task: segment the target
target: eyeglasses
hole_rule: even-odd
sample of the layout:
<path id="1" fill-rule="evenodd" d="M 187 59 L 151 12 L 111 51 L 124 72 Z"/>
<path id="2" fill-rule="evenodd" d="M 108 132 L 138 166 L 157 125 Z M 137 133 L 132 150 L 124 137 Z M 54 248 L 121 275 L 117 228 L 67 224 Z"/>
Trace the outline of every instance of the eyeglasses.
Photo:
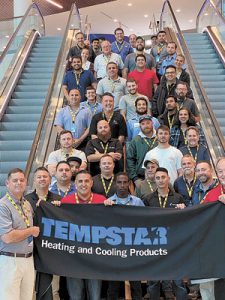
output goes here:
<path id="1" fill-rule="evenodd" d="M 165 72 L 165 74 L 175 74 L 177 72 L 174 71 L 172 72 Z"/>

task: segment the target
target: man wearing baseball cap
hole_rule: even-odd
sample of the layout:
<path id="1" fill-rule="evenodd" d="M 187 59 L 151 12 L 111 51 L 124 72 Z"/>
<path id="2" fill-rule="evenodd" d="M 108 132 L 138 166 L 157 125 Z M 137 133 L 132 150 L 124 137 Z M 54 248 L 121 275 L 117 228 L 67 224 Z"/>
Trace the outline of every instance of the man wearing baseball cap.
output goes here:
<path id="1" fill-rule="evenodd" d="M 152 117 L 149 115 L 145 115 L 141 117 L 140 117 L 139 121 L 140 127 L 140 132 L 137 136 L 133 138 L 127 150 L 127 172 L 129 175 L 130 179 L 134 182 L 136 187 L 139 186 L 140 182 L 144 179 L 144 169 L 142 168 L 142 164 L 145 156 L 147 152 L 151 150 L 158 145 L 157 144 L 157 143 L 155 131 L 153 127 Z"/>

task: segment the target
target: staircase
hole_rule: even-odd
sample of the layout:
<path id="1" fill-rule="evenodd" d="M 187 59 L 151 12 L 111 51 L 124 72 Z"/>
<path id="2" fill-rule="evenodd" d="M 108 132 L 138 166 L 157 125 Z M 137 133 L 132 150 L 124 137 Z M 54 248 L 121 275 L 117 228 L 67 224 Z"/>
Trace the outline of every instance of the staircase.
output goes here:
<path id="1" fill-rule="evenodd" d="M 5 180 L 10 169 L 18 167 L 25 171 L 27 161 L 31 148 L 41 114 L 56 61 L 62 41 L 62 37 L 39 37 L 35 42 L 33 47 L 27 60 L 21 76 L 9 102 L 7 109 L 0 123 L 0 197 L 4 195 L 5 191 Z"/>
<path id="2" fill-rule="evenodd" d="M 225 137 L 225 114 L 224 110 L 225 106 L 225 69 L 211 41 L 206 33 L 184 33 L 184 37 L 197 71 L 202 82 L 204 88 L 208 97 L 210 104 L 219 124 L 224 137 Z"/>

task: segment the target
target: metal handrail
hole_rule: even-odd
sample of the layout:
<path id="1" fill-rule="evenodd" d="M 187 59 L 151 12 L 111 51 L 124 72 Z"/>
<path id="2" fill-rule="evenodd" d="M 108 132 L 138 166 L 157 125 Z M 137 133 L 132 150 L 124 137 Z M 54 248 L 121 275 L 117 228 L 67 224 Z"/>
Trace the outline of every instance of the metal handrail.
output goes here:
<path id="1" fill-rule="evenodd" d="M 171 14 L 178 33 L 178 37 L 181 45 L 184 52 L 185 57 L 188 62 L 188 66 L 192 69 L 194 75 L 200 91 L 203 97 L 209 114 L 212 121 L 221 145 L 222 145 L 224 151 L 225 149 L 225 141 L 221 131 L 217 120 L 214 113 L 213 112 L 209 100 L 203 87 L 200 79 L 197 73 L 195 66 L 191 57 L 187 46 L 176 18 L 169 0 L 166 0 L 163 5 L 163 7 L 160 18 L 162 17 L 165 9 L 165 6 L 168 5 Z M 161 18 L 160 20 L 161 24 L 163 24 Z"/>
<path id="2" fill-rule="evenodd" d="M 34 3 L 30 5 L 27 10 L 21 21 L 17 27 L 15 31 L 7 44 L 6 48 L 5 48 L 0 57 L 0 63 L 1 63 L 7 54 L 8 50 L 12 44 L 17 34 L 25 21 L 26 17 L 28 16 L 31 9 L 35 6 L 39 13 L 42 19 L 43 23 L 43 29 L 45 34 L 45 24 L 43 16 L 37 4 L 35 3 Z"/>
<path id="3" fill-rule="evenodd" d="M 28 178 L 32 165 L 35 155 L 38 144 L 41 134 L 41 133 L 47 113 L 48 108 L 54 87 L 55 81 L 56 80 L 59 69 L 60 62 L 63 51 L 67 36 L 67 33 L 69 29 L 70 21 L 74 8 L 78 9 L 77 8 L 75 3 L 72 4 L 66 27 L 64 36 L 59 53 L 57 59 L 54 70 L 53 74 L 49 87 L 42 112 L 33 142 L 32 146 L 27 163 L 25 172 L 26 178 Z"/>
<path id="4" fill-rule="evenodd" d="M 201 15 L 204 10 L 205 6 L 209 3 L 213 8 L 218 16 L 222 21 L 224 23 L 225 23 L 225 19 L 223 15 L 221 14 L 219 10 L 216 6 L 214 2 L 210 0 L 205 0 L 197 16 L 196 21 L 196 27 L 198 30 L 199 24 L 199 20 Z"/>
<path id="5" fill-rule="evenodd" d="M 225 68 L 225 50 L 223 46 L 220 42 L 218 38 L 210 26 L 207 26 L 205 30 L 205 33 L 206 31 L 209 37 L 212 41 L 214 46 L 215 47 L 218 54 Z"/>

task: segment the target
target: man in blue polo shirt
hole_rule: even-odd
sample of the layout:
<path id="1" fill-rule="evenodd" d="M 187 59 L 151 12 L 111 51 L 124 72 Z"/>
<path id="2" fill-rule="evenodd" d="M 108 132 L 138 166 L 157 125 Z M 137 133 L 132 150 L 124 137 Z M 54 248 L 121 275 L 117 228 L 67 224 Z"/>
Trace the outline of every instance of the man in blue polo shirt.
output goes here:
<path id="1" fill-rule="evenodd" d="M 67 72 L 64 78 L 62 87 L 64 95 L 68 101 L 69 99 L 69 92 L 73 89 L 77 89 L 80 91 L 81 97 L 81 102 L 86 101 L 86 97 L 85 95 L 86 89 L 89 85 L 96 89 L 97 85 L 97 82 L 93 74 L 90 70 L 83 70 L 82 67 L 82 61 L 81 57 L 77 56 L 73 56 L 71 64 L 72 70 Z"/>
<path id="2" fill-rule="evenodd" d="M 123 61 L 124 62 L 127 55 L 134 52 L 132 47 L 129 43 L 124 40 L 124 32 L 122 28 L 116 28 L 114 32 L 115 38 L 116 36 L 116 42 L 115 40 L 112 44 L 112 48 L 111 48 L 113 53 L 116 53 L 120 55 Z"/>

